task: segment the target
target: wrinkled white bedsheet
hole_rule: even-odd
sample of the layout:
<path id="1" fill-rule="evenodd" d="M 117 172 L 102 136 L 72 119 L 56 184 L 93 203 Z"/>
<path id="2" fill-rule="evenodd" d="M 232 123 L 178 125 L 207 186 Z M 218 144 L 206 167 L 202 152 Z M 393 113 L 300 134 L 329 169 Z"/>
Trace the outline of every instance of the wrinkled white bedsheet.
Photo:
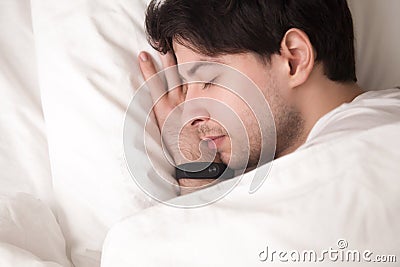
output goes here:
<path id="1" fill-rule="evenodd" d="M 39 267 L 71 266 L 66 254 L 65 241 L 59 225 L 56 220 L 52 212 L 46 204 L 28 194 L 22 193 L 14 194 L 0 194 L 0 266 L 5 267 L 30 267 L 35 266 Z"/>

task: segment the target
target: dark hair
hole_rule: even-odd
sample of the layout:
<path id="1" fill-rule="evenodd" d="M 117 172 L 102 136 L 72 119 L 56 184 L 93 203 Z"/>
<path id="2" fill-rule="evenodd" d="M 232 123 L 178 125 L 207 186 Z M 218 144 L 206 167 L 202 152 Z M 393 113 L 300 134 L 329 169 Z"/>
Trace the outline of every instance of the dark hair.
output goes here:
<path id="1" fill-rule="evenodd" d="M 282 39 L 287 31 L 292 28 L 297 28 L 304 31 L 308 36 L 317 54 L 316 61 L 323 63 L 325 74 L 330 80 L 344 82 L 357 81 L 355 70 L 354 33 L 352 17 L 346 0 L 166 0 L 161 2 L 157 0 L 151 0 L 146 15 L 146 30 L 149 42 L 158 51 L 165 53 L 172 50 L 172 44 L 173 40 L 190 47 L 194 51 L 209 56 L 247 52 L 253 52 L 269 60 L 272 54 L 279 54 Z"/>

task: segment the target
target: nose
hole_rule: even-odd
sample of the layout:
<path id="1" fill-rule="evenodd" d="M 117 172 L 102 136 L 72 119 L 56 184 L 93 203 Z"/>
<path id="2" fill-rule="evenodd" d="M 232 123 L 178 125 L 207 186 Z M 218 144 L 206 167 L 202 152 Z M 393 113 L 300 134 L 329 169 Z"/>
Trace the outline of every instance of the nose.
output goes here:
<path id="1" fill-rule="evenodd" d="M 182 119 L 182 123 L 189 124 L 194 127 L 197 127 L 205 123 L 210 119 L 210 115 L 207 109 L 207 100 L 201 92 L 201 84 L 187 84 L 187 91 L 183 108 Z"/>

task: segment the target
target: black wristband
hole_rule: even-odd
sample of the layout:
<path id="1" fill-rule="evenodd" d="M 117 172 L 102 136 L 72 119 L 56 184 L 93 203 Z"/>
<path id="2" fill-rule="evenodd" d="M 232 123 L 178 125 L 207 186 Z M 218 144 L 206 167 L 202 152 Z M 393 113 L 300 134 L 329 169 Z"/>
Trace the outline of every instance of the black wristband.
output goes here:
<path id="1" fill-rule="evenodd" d="M 234 177 L 234 170 L 230 169 L 226 165 L 222 163 L 206 162 L 194 162 L 192 163 L 188 163 L 180 165 L 175 168 L 176 172 L 176 178 L 177 180 L 185 178 L 188 179 L 215 179 L 219 178 L 224 179 L 230 179 Z"/>

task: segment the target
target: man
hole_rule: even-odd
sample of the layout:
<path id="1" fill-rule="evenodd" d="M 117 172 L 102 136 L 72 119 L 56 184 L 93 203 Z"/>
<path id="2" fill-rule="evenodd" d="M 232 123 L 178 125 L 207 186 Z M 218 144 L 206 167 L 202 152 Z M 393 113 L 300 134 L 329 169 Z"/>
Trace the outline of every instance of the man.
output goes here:
<path id="1" fill-rule="evenodd" d="M 235 69 L 254 82 L 268 102 L 275 121 L 276 135 L 276 159 L 321 140 L 338 128 L 348 129 L 352 127 L 362 129 L 384 120 L 393 120 L 389 112 L 379 115 L 373 121 L 359 112 L 359 107 L 372 102 L 375 108 L 398 109 L 400 94 L 397 89 L 373 94 L 364 92 L 356 83 L 353 27 L 352 18 L 346 0 L 329 1 L 325 0 L 255 0 L 251 1 L 229 0 L 168 0 L 161 2 L 153 0 L 147 10 L 146 27 L 149 40 L 153 47 L 163 54 L 162 59 L 164 69 L 191 62 L 217 62 Z M 208 147 L 216 152 L 214 161 L 223 163 L 235 169 L 256 167 L 262 151 L 262 129 L 257 128 L 257 120 L 245 103 L 239 101 L 240 97 L 211 82 L 189 83 L 170 91 L 158 102 L 159 95 L 152 89 L 155 106 L 154 110 L 161 132 L 173 108 L 184 102 L 182 117 L 183 123 L 179 143 L 169 142 L 169 149 L 177 165 L 192 161 L 200 161 L 202 154 L 197 146 L 202 140 L 208 142 Z M 244 158 L 234 147 L 240 147 L 241 137 L 237 137 L 233 131 L 228 134 L 208 105 L 191 105 L 190 101 L 197 98 L 205 98 L 221 102 L 230 107 L 241 120 L 248 135 L 249 152 Z M 140 66 L 144 79 L 149 80 L 157 71 L 149 55 L 143 51 L 139 56 Z M 179 179 L 180 186 L 197 187 L 209 184 L 214 179 Z M 190 73 L 178 67 L 183 82 L 191 80 Z M 386 104 L 382 99 L 396 100 Z"/>

